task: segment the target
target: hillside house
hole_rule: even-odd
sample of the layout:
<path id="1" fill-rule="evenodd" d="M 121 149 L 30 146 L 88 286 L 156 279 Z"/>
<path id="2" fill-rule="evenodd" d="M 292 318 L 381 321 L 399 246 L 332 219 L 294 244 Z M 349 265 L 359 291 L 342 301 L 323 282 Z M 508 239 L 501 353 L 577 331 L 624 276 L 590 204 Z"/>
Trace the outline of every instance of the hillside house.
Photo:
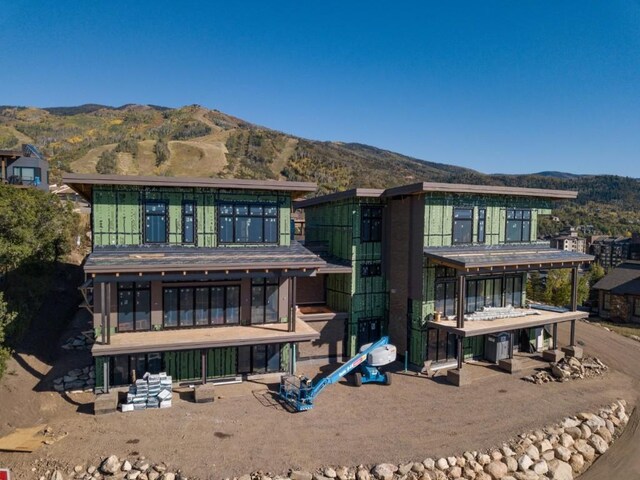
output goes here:
<path id="1" fill-rule="evenodd" d="M 562 232 L 558 236 L 551 238 L 550 242 L 551 248 L 554 248 L 562 250 L 582 253 L 586 253 L 586 239 L 579 236 L 577 230 L 574 228 L 570 228 Z"/>
<path id="2" fill-rule="evenodd" d="M 592 288 L 597 292 L 598 302 L 598 315 L 603 318 L 621 322 L 640 322 L 640 261 L 626 261 L 615 268 L 609 273 L 595 284 Z"/>
<path id="3" fill-rule="evenodd" d="M 0 150 L 0 183 L 4 183 L 19 186 L 33 186 L 43 190 L 48 191 L 49 187 L 49 166 L 43 155 L 35 146 L 27 144 L 23 144 L 21 150 Z"/>
<path id="4" fill-rule="evenodd" d="M 548 243 L 537 241 L 537 216 L 550 214 L 552 201 L 577 197 L 575 192 L 521 188 L 429 183 L 420 183 L 385 190 L 358 189 L 296 202 L 295 207 L 305 209 L 305 245 L 324 244 L 328 252 L 351 265 L 351 275 L 328 275 L 325 282 L 325 296 L 317 301 L 329 311 L 345 313 L 345 320 L 334 330 L 345 330 L 343 354 L 349 357 L 362 345 L 382 334 L 388 334 L 400 353 L 404 352 L 409 363 L 418 368 L 427 362 L 433 366 L 449 367 L 448 378 L 457 385 L 468 382 L 462 366 L 466 359 L 489 357 L 511 372 L 520 368 L 513 356 L 514 351 L 543 351 L 547 359 L 555 359 L 562 355 L 557 344 L 557 324 L 571 322 L 571 344 L 563 350 L 569 354 L 581 355 L 581 349 L 575 346 L 575 322 L 588 314 L 577 311 L 578 266 L 593 259 L 582 253 L 550 248 Z M 528 271 L 555 268 L 572 268 L 573 300 L 569 309 L 529 308 L 525 289 Z"/>
<path id="5" fill-rule="evenodd" d="M 92 204 L 92 230 L 93 248 L 84 265 L 87 280 L 83 286 L 88 307 L 92 311 L 96 342 L 92 349 L 96 370 L 96 391 L 108 391 L 110 387 L 130 384 L 144 373 L 166 371 L 177 382 L 203 383 L 242 379 L 295 371 L 298 345 L 311 357 L 321 356 L 305 344 L 314 340 L 322 350 L 321 334 L 296 313 L 297 282 L 344 266 L 330 264 L 291 238 L 291 208 L 293 199 L 316 191 L 315 183 L 290 182 L 68 174 L 63 181 Z"/>
<path id="6" fill-rule="evenodd" d="M 609 237 L 603 236 L 593 237 L 590 242 L 589 249 L 589 253 L 595 257 L 595 261 L 601 265 L 607 272 L 627 260 L 640 260 L 640 233 L 636 232 L 630 237 Z"/>

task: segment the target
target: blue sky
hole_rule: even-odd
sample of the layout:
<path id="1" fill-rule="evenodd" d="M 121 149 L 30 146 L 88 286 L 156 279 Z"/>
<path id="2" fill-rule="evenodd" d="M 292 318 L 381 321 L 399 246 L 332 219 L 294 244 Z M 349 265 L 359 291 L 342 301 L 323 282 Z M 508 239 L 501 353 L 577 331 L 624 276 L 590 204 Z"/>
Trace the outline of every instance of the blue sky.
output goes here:
<path id="1" fill-rule="evenodd" d="M 557 170 L 579 173 L 610 173 L 640 178 L 640 1 L 559 1 L 343 2 L 291 2 L 85 1 L 48 1 L 0 0 L 0 105 L 63 106 L 91 103 L 109 104 L 148 103 L 175 107 L 197 103 L 288 133 L 314 139 L 365 143 L 432 161 L 460 165 L 486 172 L 516 173 Z"/>

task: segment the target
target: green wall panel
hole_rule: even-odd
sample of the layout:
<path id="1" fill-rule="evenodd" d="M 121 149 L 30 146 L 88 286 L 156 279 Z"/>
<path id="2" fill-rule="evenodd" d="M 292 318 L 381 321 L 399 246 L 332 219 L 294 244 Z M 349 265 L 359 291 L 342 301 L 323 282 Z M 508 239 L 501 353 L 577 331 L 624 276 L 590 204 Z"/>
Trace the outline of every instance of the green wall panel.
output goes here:
<path id="1" fill-rule="evenodd" d="M 228 348 L 219 348 L 209 349 L 207 352 L 207 378 L 218 378 L 238 375 L 237 374 L 237 347 L 230 347 Z"/>

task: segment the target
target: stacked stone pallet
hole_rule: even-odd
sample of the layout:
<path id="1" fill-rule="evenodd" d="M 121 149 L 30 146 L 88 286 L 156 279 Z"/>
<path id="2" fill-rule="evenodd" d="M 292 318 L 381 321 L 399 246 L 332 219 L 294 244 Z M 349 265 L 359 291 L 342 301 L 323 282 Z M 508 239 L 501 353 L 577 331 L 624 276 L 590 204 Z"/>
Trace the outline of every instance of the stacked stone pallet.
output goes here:
<path id="1" fill-rule="evenodd" d="M 533 375 L 524 377 L 524 380 L 534 383 L 539 384 L 551 382 L 564 382 L 570 380 L 593 377 L 603 375 L 609 368 L 597 358 L 593 357 L 586 357 L 581 360 L 574 357 L 566 357 L 555 363 L 551 363 L 549 369 L 540 371 Z"/>
<path id="2" fill-rule="evenodd" d="M 149 408 L 167 408 L 171 406 L 172 396 L 172 392 L 171 388 L 172 378 L 165 373 L 155 374 L 145 373 L 142 379 L 138 379 L 134 384 L 130 386 L 127 395 L 127 401 L 120 405 L 121 411 L 125 412 L 136 410 L 143 410 Z"/>

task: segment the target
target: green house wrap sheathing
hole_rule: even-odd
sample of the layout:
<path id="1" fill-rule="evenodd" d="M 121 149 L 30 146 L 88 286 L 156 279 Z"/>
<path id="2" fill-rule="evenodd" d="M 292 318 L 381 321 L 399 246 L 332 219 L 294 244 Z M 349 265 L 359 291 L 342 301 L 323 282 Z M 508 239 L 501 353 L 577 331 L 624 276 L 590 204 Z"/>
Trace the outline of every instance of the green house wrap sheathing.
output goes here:
<path id="1" fill-rule="evenodd" d="M 207 247 L 218 247 L 217 230 L 217 205 L 224 203 L 244 203 L 277 205 L 279 212 L 279 245 L 290 245 L 291 196 L 285 193 L 268 193 L 257 191 L 236 191 L 195 188 L 135 188 L 124 186 L 96 186 L 93 191 L 93 240 L 95 246 L 120 245 L 120 246 L 143 244 L 144 218 L 144 201 L 155 200 L 165 202 L 167 206 L 167 231 L 169 244 L 182 244 L 182 206 L 185 201 L 194 202 L 196 209 L 196 246 Z"/>
<path id="2" fill-rule="evenodd" d="M 455 207 L 465 207 L 474 209 L 473 242 L 477 242 L 478 224 L 478 210 L 484 208 L 486 212 L 485 223 L 485 245 L 494 245 L 505 242 L 506 213 L 508 209 L 528 209 L 532 210 L 531 233 L 531 241 L 536 241 L 538 215 L 547 215 L 551 213 L 551 202 L 543 199 L 520 197 L 481 195 L 449 195 L 433 193 L 425 195 L 425 210 L 424 247 L 450 246 L 452 242 L 453 211 Z"/>
<path id="3" fill-rule="evenodd" d="M 202 379 L 202 363 L 201 350 L 190 350 L 170 352 L 163 353 L 163 363 L 164 369 L 168 375 L 172 376 L 173 382 Z"/>
<path id="4" fill-rule="evenodd" d="M 104 365 L 108 363 L 108 357 L 95 357 L 95 385 L 96 391 L 104 391 L 105 387 Z"/>
<path id="5" fill-rule="evenodd" d="M 207 350 L 207 378 L 211 379 L 236 376 L 237 372 L 237 348 L 233 347 L 227 348 L 216 348 Z"/>
<path id="6" fill-rule="evenodd" d="M 361 242 L 361 223 L 362 207 L 369 205 L 384 207 L 384 202 L 374 198 L 353 198 L 345 200 L 305 208 L 305 240 L 309 242 L 326 242 L 330 255 L 351 262 L 353 274 L 339 274 L 329 275 L 327 281 L 327 305 L 335 311 L 348 312 L 349 316 L 346 335 L 345 354 L 350 357 L 356 352 L 357 344 L 358 320 L 366 318 L 381 318 L 382 330 L 385 334 L 388 314 L 388 286 L 384 276 L 370 277 L 361 277 L 362 264 L 382 262 L 382 242 Z"/>

